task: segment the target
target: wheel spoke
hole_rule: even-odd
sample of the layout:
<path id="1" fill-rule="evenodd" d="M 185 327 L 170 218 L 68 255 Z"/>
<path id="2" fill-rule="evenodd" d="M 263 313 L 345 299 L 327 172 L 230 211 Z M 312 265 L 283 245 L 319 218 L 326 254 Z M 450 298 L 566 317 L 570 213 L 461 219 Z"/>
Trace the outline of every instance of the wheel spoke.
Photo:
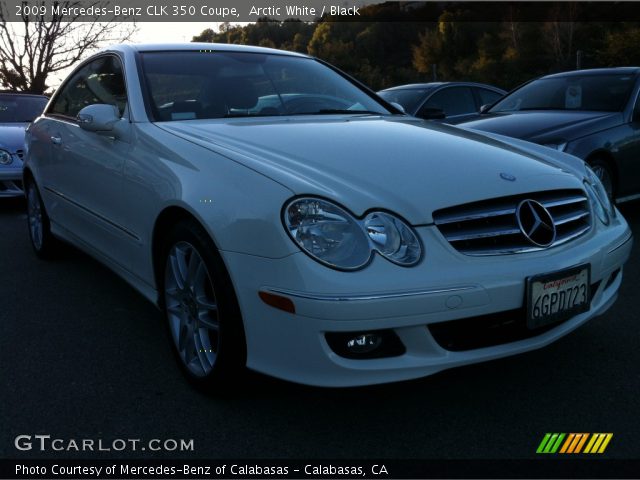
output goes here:
<path id="1" fill-rule="evenodd" d="M 168 303 L 166 307 L 168 312 L 177 317 L 180 318 L 183 313 L 183 311 L 180 303 L 174 303 L 170 305 Z M 181 327 L 183 323 L 181 319 L 179 323 Z"/>
<path id="2" fill-rule="evenodd" d="M 199 310 L 203 310 L 213 312 L 217 312 L 218 308 L 216 303 L 215 302 L 215 301 L 210 300 L 205 296 L 201 295 L 197 297 L 197 305 Z"/>
<path id="3" fill-rule="evenodd" d="M 188 286 L 195 288 L 198 284 L 203 272 L 205 271 L 204 265 L 199 255 L 192 249 L 188 263 L 188 267 L 186 275 L 186 282 Z"/>
<path id="4" fill-rule="evenodd" d="M 198 332 L 194 332 L 194 342 L 195 348 L 202 370 L 206 373 L 211 370 L 215 361 L 215 357 L 213 355 L 212 349 L 207 347 L 202 341 L 200 337 Z"/>
<path id="5" fill-rule="evenodd" d="M 198 322 L 200 326 L 208 330 L 215 331 L 215 332 L 219 331 L 219 324 L 217 318 L 213 318 L 205 312 L 200 312 Z"/>
<path id="6" fill-rule="evenodd" d="M 184 348 L 187 363 L 191 363 L 194 359 L 198 358 L 197 350 L 194 339 L 194 334 L 192 329 L 187 329 L 187 332 L 185 336 L 185 350 Z"/>
<path id="7" fill-rule="evenodd" d="M 178 351 L 185 351 L 188 347 L 190 333 L 190 329 L 188 323 L 187 316 L 185 312 L 180 312 L 179 318 L 180 320 L 178 328 L 178 335 L 179 333 L 178 342 Z"/>
<path id="8" fill-rule="evenodd" d="M 169 258 L 170 267 L 171 271 L 172 279 L 176 284 L 179 289 L 184 289 L 184 283 L 182 275 L 180 270 L 179 261 L 175 252 Z"/>
<path id="9" fill-rule="evenodd" d="M 175 301 L 179 302 L 180 300 L 180 292 L 178 288 L 174 287 L 170 287 L 165 289 L 165 292 L 166 296 Z"/>
<path id="10" fill-rule="evenodd" d="M 187 281 L 187 272 L 188 270 L 186 257 L 189 251 L 185 248 L 181 248 L 177 246 L 174 249 L 173 264 L 174 272 L 179 288 L 185 288 Z"/>

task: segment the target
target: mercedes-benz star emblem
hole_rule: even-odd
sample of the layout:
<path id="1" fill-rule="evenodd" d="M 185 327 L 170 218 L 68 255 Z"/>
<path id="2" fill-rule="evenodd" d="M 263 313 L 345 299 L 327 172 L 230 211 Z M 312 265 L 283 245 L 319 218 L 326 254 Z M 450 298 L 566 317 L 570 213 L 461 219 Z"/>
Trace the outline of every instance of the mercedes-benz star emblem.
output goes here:
<path id="1" fill-rule="evenodd" d="M 534 200 L 527 199 L 522 201 L 518 206 L 516 212 L 516 216 L 519 228 L 527 239 L 533 244 L 540 247 L 548 247 L 555 241 L 556 235 L 556 228 L 553 219 L 547 209 L 541 204 Z"/>

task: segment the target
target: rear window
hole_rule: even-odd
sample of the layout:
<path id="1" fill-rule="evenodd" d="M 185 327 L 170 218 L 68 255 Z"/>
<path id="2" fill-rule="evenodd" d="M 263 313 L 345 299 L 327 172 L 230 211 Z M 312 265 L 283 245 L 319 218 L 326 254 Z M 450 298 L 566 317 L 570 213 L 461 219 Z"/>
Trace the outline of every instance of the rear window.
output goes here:
<path id="1" fill-rule="evenodd" d="M 402 105 L 406 112 L 409 113 L 415 112 L 422 102 L 430 89 L 400 89 L 396 90 L 381 91 L 379 94 L 382 98 L 388 102 L 394 102 Z"/>
<path id="2" fill-rule="evenodd" d="M 483 88 L 478 88 L 477 91 L 479 95 L 480 99 L 480 104 L 481 106 L 493 104 L 503 96 L 501 93 L 494 92 L 494 91 Z"/>
<path id="3" fill-rule="evenodd" d="M 592 74 L 587 75 L 545 78 L 535 80 L 505 97 L 492 108 L 490 112 L 503 112 L 525 110 L 571 110 L 594 111 L 622 111 L 629 97 L 635 81 L 633 76 L 626 74 Z"/>

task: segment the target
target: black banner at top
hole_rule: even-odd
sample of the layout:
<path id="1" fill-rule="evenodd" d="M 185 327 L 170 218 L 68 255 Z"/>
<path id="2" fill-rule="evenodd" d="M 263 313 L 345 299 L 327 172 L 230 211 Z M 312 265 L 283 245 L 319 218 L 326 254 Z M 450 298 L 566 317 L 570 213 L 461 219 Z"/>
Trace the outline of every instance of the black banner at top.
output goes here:
<path id="1" fill-rule="evenodd" d="M 287 19 L 298 19 L 304 21 L 391 22 L 437 22 L 444 12 L 455 12 L 462 15 L 462 21 L 497 22 L 506 21 L 529 22 L 551 21 L 566 22 L 599 22 L 640 21 L 640 3 L 631 1 L 579 2 L 562 1 L 558 2 L 478 1 L 453 2 L 425 1 L 337 0 L 125 0 L 3 0 L 0 4 L 0 13 L 6 21 L 22 21 L 26 18 L 33 19 L 39 17 L 45 20 L 60 19 L 64 21 L 175 22 L 230 22 L 283 21 Z"/>

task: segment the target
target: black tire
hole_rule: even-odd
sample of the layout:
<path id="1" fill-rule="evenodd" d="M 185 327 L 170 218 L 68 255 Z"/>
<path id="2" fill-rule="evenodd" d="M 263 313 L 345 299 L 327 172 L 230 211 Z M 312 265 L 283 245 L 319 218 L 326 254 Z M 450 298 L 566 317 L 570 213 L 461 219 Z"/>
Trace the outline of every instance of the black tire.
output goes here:
<path id="1" fill-rule="evenodd" d="M 179 223 L 172 229 L 165 242 L 159 262 L 161 274 L 159 278 L 161 304 L 173 351 L 183 372 L 191 383 L 198 388 L 217 393 L 240 384 L 246 366 L 246 343 L 242 319 L 236 295 L 226 268 L 216 247 L 204 229 L 195 221 L 187 220 Z M 193 284 L 203 284 L 193 288 L 187 288 L 191 262 L 199 259 L 206 269 L 196 267 L 199 273 L 193 274 Z M 184 276 L 175 273 L 181 268 L 177 266 L 183 259 L 187 270 Z M 183 276 L 183 288 L 179 287 L 178 279 Z M 215 319 L 211 305 L 216 305 Z M 217 322 L 218 330 L 210 329 Z M 198 359 L 193 357 L 194 350 Z M 208 304 L 207 308 L 200 307 Z"/>
<path id="2" fill-rule="evenodd" d="M 54 257 L 58 246 L 58 242 L 51 232 L 50 221 L 44 205 L 38 187 L 32 179 L 25 182 L 25 194 L 27 202 L 27 218 L 30 241 L 33 249 L 37 256 L 42 259 L 50 259 Z"/>
<path id="3" fill-rule="evenodd" d="M 612 171 L 610 167 L 607 162 L 599 158 L 594 158 L 596 159 L 589 160 L 588 163 L 591 168 L 601 181 L 609 197 L 612 201 L 615 199 L 616 189 L 616 185 L 614 176 Z"/>

